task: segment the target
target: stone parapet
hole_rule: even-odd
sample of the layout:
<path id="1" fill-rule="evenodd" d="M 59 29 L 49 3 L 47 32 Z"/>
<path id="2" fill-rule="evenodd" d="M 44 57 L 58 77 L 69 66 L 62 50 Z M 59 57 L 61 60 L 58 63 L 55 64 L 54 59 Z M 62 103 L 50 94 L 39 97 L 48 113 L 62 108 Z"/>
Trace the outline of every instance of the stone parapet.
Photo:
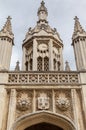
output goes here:
<path id="1" fill-rule="evenodd" d="M 18 84 L 16 85 L 21 84 L 33 84 L 31 85 L 36 84 L 34 85 L 38 84 L 41 85 L 41 84 L 45 85 L 44 84 L 50 85 L 55 84 L 53 85 L 58 84 L 75 84 L 73 85 L 77 84 L 81 83 L 79 81 L 79 73 L 77 72 L 72 71 L 74 72 L 64 72 L 66 71 L 62 72 L 55 72 L 57 71 L 53 72 L 55 71 L 51 72 L 42 72 L 44 73 L 40 72 L 24 72 L 22 71 L 18 73 L 16 72 L 9 72 L 8 75 L 8 84 Z"/>

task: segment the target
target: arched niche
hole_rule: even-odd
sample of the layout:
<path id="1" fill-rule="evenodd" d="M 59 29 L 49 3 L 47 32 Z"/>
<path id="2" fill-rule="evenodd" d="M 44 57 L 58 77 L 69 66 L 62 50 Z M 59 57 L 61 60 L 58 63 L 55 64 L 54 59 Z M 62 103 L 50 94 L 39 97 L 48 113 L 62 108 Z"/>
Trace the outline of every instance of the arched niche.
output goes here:
<path id="1" fill-rule="evenodd" d="M 53 125 L 54 126 L 58 126 L 56 127 L 62 130 L 76 130 L 74 123 L 70 120 L 70 119 L 58 114 L 54 114 L 50 112 L 42 111 L 40 112 L 38 112 L 30 114 L 25 115 L 16 120 L 15 123 L 14 123 L 12 128 L 10 129 L 13 130 L 27 130 L 27 128 L 31 128 L 30 127 L 35 125 L 44 123 Z"/>

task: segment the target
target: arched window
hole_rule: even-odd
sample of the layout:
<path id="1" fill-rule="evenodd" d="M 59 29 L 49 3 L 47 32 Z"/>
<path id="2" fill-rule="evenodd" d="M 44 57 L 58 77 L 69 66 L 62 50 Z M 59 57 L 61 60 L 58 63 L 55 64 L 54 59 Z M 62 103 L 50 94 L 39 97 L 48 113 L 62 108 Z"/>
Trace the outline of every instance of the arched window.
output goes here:
<path id="1" fill-rule="evenodd" d="M 30 70 L 32 70 L 32 65 L 33 61 L 34 60 L 30 59 Z"/>
<path id="2" fill-rule="evenodd" d="M 56 60 L 55 58 L 53 62 L 54 64 L 54 70 L 56 70 L 57 69 Z"/>
<path id="3" fill-rule="evenodd" d="M 28 71 L 28 62 L 27 60 L 25 64 L 26 67 L 26 71 Z"/>
<path id="4" fill-rule="evenodd" d="M 58 60 L 58 71 L 60 71 L 60 62 Z"/>
<path id="5" fill-rule="evenodd" d="M 37 59 L 37 69 L 38 71 L 42 71 L 42 59 L 43 58 L 39 57 Z"/>
<path id="6" fill-rule="evenodd" d="M 50 58 L 46 57 L 44 59 L 44 71 L 49 71 L 49 59 Z"/>

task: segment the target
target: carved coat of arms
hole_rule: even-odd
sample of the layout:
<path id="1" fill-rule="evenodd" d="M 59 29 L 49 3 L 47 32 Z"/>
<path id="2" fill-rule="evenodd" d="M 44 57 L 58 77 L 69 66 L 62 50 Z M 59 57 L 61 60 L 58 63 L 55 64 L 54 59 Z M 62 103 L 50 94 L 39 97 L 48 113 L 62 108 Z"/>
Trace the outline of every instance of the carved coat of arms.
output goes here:
<path id="1" fill-rule="evenodd" d="M 49 104 L 50 106 L 49 102 L 49 98 L 46 93 L 41 93 L 39 97 L 38 98 L 38 109 L 42 110 L 46 110 L 49 109 Z"/>

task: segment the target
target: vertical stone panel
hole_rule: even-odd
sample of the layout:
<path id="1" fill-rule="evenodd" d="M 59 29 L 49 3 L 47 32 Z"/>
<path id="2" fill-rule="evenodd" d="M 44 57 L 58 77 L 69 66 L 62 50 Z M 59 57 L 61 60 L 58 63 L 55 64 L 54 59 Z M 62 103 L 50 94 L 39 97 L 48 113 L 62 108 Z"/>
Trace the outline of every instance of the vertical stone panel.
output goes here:
<path id="1" fill-rule="evenodd" d="M 16 90 L 15 89 L 11 89 L 10 97 L 9 106 L 8 117 L 7 126 L 7 130 L 10 130 L 12 126 L 12 125 L 14 122 L 15 118 L 16 104 Z"/>
<path id="2" fill-rule="evenodd" d="M 82 68 L 82 61 L 80 48 L 79 42 L 77 42 L 76 45 L 77 51 L 78 63 L 78 69 L 81 70 Z"/>
<path id="3" fill-rule="evenodd" d="M 63 67 L 64 69 L 63 64 L 63 56 L 62 51 L 63 53 L 62 46 L 60 50 L 60 54 L 61 58 L 60 56 L 61 60 L 61 68 L 60 66 L 61 71 L 63 71 Z"/>
<path id="4" fill-rule="evenodd" d="M 0 130 L 3 130 L 3 121 L 5 126 L 6 125 L 4 121 L 4 114 L 7 108 L 5 107 L 6 97 L 7 94 L 5 89 L 3 87 L 2 89 L 0 85 Z"/>
<path id="5" fill-rule="evenodd" d="M 83 46 L 83 41 L 80 40 L 79 46 L 80 50 L 81 60 L 80 60 L 82 63 L 82 68 L 80 69 L 84 70 L 85 68 L 85 56 Z"/>
<path id="6" fill-rule="evenodd" d="M 86 85 L 83 85 L 82 88 L 82 97 L 83 103 L 82 101 L 83 108 L 83 112 L 85 120 L 84 122 L 86 122 Z M 86 124 L 85 123 L 85 125 L 86 125 Z"/>
<path id="7" fill-rule="evenodd" d="M 33 90 L 33 112 L 37 111 L 36 110 L 36 92 L 37 91 Z"/>
<path id="8" fill-rule="evenodd" d="M 33 41 L 33 71 L 37 71 L 37 42 L 35 38 Z"/>
<path id="9" fill-rule="evenodd" d="M 23 47 L 23 51 L 22 62 L 22 70 L 25 71 L 25 47 Z"/>
<path id="10" fill-rule="evenodd" d="M 72 91 L 72 94 L 73 106 L 74 118 L 76 126 L 76 129 L 79 130 L 85 130 L 84 127 L 83 121 L 82 110 L 81 106 L 80 97 L 78 96 L 80 96 L 74 88 Z"/>
<path id="11" fill-rule="evenodd" d="M 54 70 L 53 65 L 53 55 L 52 51 L 53 45 L 52 40 L 50 38 L 49 47 L 49 70 L 52 71 Z"/>
<path id="12" fill-rule="evenodd" d="M 7 51 L 8 52 L 6 65 L 8 70 L 10 68 L 10 64 L 12 53 L 12 43 L 10 42 L 11 43 L 6 43 L 8 44 L 6 52 Z"/>

